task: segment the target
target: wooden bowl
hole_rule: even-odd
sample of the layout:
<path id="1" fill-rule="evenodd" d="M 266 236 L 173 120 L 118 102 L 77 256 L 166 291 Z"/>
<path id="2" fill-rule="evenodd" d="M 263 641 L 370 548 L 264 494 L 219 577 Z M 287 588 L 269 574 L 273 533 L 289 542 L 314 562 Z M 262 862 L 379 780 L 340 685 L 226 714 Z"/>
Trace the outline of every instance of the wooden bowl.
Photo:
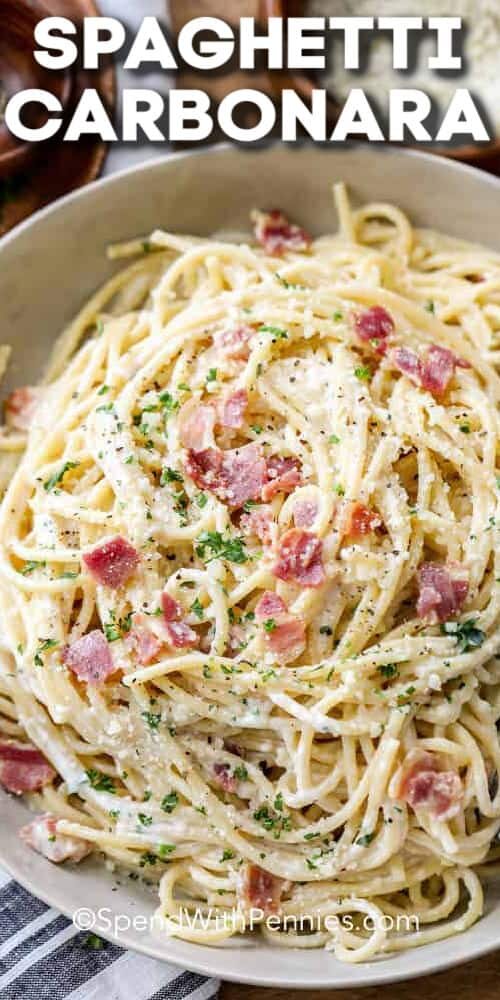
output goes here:
<path id="1" fill-rule="evenodd" d="M 500 174 L 500 136 L 487 145 L 479 145 L 469 144 L 444 150 L 437 148 L 426 147 L 425 151 L 446 157 L 487 170 L 493 173 Z M 274 93 L 279 93 L 282 89 L 290 87 L 296 90 L 298 94 L 306 100 L 310 99 L 312 91 L 317 84 L 313 75 L 286 71 L 272 73 Z M 306 0 L 259 0 L 259 13 L 262 20 L 272 16 L 277 17 L 300 16 L 304 14 L 306 7 Z M 333 94 L 329 94 L 327 101 L 328 125 L 333 128 L 342 107 Z M 416 148 L 423 150 L 421 145 Z"/>
<path id="2" fill-rule="evenodd" d="M 59 100 L 64 108 L 68 102 L 71 90 L 71 78 L 68 72 L 50 72 L 38 65 L 33 54 L 35 28 L 39 20 L 51 13 L 37 0 L 0 0 L 0 104 L 2 111 L 11 96 L 24 89 L 37 88 L 49 91 Z M 30 143 L 19 140 L 11 134 L 3 120 L 0 124 L 0 178 L 4 179 L 20 171 L 41 153 L 44 143 Z M 23 120 L 29 127 L 36 128 L 43 126 L 50 116 L 42 105 L 30 104 L 23 115 Z"/>

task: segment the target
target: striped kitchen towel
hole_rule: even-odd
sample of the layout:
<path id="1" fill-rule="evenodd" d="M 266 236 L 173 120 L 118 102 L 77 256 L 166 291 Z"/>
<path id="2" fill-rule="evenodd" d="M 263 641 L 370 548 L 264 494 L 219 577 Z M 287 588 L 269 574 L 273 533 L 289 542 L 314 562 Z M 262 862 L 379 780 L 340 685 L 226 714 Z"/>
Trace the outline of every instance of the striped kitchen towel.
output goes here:
<path id="1" fill-rule="evenodd" d="M 124 950 L 95 936 L 77 930 L 69 920 L 34 897 L 0 870 L 0 997 L 4 1000 L 216 1000 L 219 984 L 216 980 L 181 970 L 171 965 Z"/>

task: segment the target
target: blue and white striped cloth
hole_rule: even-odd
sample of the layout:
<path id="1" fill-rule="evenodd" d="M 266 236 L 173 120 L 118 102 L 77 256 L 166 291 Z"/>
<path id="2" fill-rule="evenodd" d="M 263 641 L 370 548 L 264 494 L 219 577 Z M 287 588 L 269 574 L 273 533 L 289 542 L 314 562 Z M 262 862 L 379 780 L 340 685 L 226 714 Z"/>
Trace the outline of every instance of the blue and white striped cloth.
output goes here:
<path id="1" fill-rule="evenodd" d="M 140 955 L 98 939 L 99 948 L 89 947 L 89 936 L 87 932 L 78 931 L 68 919 L 33 896 L 0 870 L 0 997 L 4 1000 L 216 1000 L 219 982 Z"/>

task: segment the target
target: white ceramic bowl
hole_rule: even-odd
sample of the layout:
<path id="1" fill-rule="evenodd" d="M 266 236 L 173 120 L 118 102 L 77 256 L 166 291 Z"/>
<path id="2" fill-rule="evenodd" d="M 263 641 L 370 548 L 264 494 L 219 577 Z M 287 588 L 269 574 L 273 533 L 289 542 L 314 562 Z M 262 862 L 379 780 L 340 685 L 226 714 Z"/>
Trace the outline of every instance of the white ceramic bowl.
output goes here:
<path id="1" fill-rule="evenodd" d="M 493 177 L 436 157 L 394 149 L 351 148 L 340 151 L 307 148 L 290 150 L 281 145 L 258 153 L 223 148 L 166 158 L 97 183 L 45 210 L 0 242 L 0 342 L 14 345 L 8 380 L 9 387 L 36 380 L 55 336 L 97 286 L 117 268 L 105 259 L 106 244 L 160 228 L 205 234 L 221 229 L 247 229 L 249 212 L 254 206 L 279 207 L 317 234 L 332 230 L 336 223 L 331 194 L 332 182 L 344 178 L 356 200 L 390 200 L 409 213 L 414 222 L 500 249 L 500 182 Z M 28 815 L 25 805 L 0 792 L 0 861 L 27 889 L 70 916 L 79 906 L 98 913 L 94 931 L 120 944 L 199 972 L 251 984 L 307 989 L 353 987 L 389 982 L 429 973 L 462 962 L 496 948 L 500 939 L 500 886 L 487 890 L 485 916 L 463 935 L 362 965 L 343 965 L 326 951 L 279 950 L 265 945 L 258 939 L 235 939 L 219 950 L 169 939 L 161 940 L 142 930 L 136 918 L 151 915 L 157 902 L 154 893 L 123 875 L 117 878 L 96 861 L 88 861 L 76 868 L 59 868 L 23 847 L 16 834 Z M 131 926 L 113 933 L 110 925 L 117 914 Z"/>

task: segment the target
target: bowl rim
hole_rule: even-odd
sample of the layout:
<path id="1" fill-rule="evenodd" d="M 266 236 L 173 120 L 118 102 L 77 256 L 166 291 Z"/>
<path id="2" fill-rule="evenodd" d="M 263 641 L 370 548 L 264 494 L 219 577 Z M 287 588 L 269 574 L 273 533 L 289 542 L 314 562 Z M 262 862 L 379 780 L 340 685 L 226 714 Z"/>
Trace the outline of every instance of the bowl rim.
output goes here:
<path id="1" fill-rule="evenodd" d="M 110 188 L 123 179 L 134 174 L 144 174 L 169 162 L 198 157 L 211 157 L 226 151 L 244 152 L 248 150 L 257 154 L 289 146 L 278 139 L 262 145 L 249 147 L 241 144 L 226 142 L 216 143 L 208 147 L 199 147 L 187 150 L 172 150 L 147 159 L 143 162 L 126 167 L 107 176 L 97 178 L 36 211 L 0 238 L 0 252 L 19 236 L 51 216 L 63 211 L 67 206 L 85 198 L 98 188 Z M 384 156 L 409 157 L 433 168 L 452 171 L 475 177 L 481 177 L 482 182 L 489 185 L 500 193 L 500 178 L 477 167 L 451 158 L 437 156 L 433 153 L 406 147 L 399 145 L 377 144 L 374 149 L 372 143 L 354 142 L 345 145 L 361 154 L 369 156 L 375 153 Z M 315 144 L 309 140 L 292 144 L 292 150 L 313 149 Z M 322 145 L 317 152 L 324 152 L 326 148 Z"/>
<path id="2" fill-rule="evenodd" d="M 494 935 L 470 941 L 455 954 L 442 947 L 431 965 L 422 962 L 422 967 L 408 968 L 401 953 L 400 967 L 395 969 L 393 962 L 370 962 L 360 967 L 365 975 L 351 982 L 339 981 L 331 967 L 320 962 L 321 948 L 318 954 L 319 977 L 311 984 L 290 977 L 285 959 L 287 949 L 280 950 L 283 960 L 283 972 L 279 977 L 259 968 L 258 962 L 241 972 L 225 968 L 225 959 L 230 951 L 222 947 L 210 949 L 189 943 L 188 955 L 170 954 L 168 939 L 156 948 L 145 941 L 139 942 L 126 931 L 109 932 L 99 927 L 99 935 L 123 948 L 128 948 L 152 958 L 214 978 L 261 987 L 272 986 L 287 989 L 342 989 L 389 984 L 436 973 L 470 961 L 496 950 L 498 943 Z M 242 153 L 242 147 L 227 142 L 206 148 L 168 153 L 131 166 L 76 190 L 34 214 L 0 239 L 0 254 L 20 237 L 53 216 L 63 215 L 67 207 L 92 196 L 99 189 L 111 189 L 133 174 L 145 175 L 174 161 L 179 162 L 195 157 L 209 157 L 232 151 Z M 500 192 L 500 179 L 468 165 L 436 157 L 426 152 L 387 146 L 373 149 L 368 144 L 354 143 L 349 145 L 362 157 L 371 155 L 395 157 L 403 161 L 409 158 L 440 173 L 450 171 L 478 179 L 494 193 Z M 19 863 L 3 845 L 0 834 L 0 864 L 28 891 L 71 918 L 73 912 L 72 901 L 61 880 L 56 877 L 42 883 Z M 256 155 L 284 147 L 279 141 L 252 150 Z M 295 147 L 313 148 L 313 144 L 306 142 Z M 0 793 L 1 801 L 6 793 Z"/>

